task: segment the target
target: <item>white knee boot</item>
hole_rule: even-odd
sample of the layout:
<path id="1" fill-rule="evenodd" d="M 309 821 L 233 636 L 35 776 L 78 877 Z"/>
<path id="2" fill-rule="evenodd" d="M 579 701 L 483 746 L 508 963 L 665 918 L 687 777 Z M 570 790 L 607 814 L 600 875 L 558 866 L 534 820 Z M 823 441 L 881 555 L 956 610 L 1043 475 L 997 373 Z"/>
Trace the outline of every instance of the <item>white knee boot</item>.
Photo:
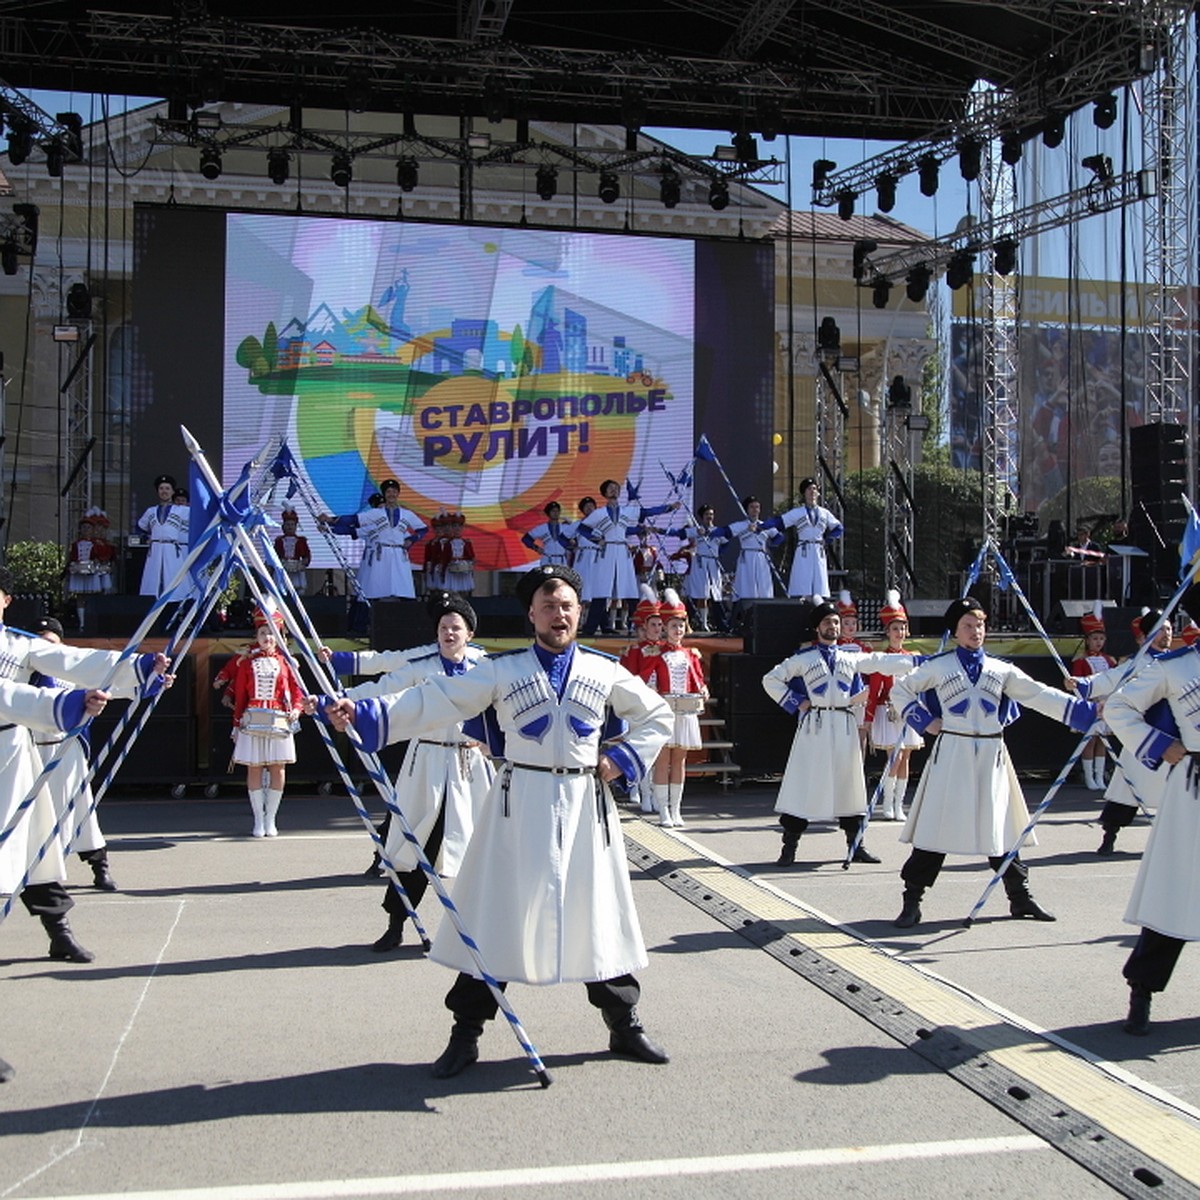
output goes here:
<path id="1" fill-rule="evenodd" d="M 880 806 L 880 815 L 883 820 L 895 820 L 894 803 L 894 794 L 897 780 L 895 776 L 886 773 L 882 780 L 882 792 Z"/>
<path id="2" fill-rule="evenodd" d="M 670 812 L 672 825 L 681 828 L 685 826 L 681 816 L 681 806 L 684 782 L 668 783 L 668 805 Z"/>
<path id="3" fill-rule="evenodd" d="M 906 821 L 904 806 L 909 783 L 909 777 L 896 777 L 893 798 L 893 810 L 896 821 Z"/>
<path id="4" fill-rule="evenodd" d="M 264 827 L 265 837 L 277 837 L 276 817 L 283 795 L 283 790 L 268 789 L 263 793 L 265 798 Z"/>
<path id="5" fill-rule="evenodd" d="M 669 827 L 673 825 L 669 802 L 669 784 L 654 783 L 653 788 L 656 808 L 660 816 L 659 825 Z"/>
<path id="6" fill-rule="evenodd" d="M 646 778 L 641 781 L 638 786 L 639 791 L 640 811 L 645 814 L 650 814 L 655 812 L 655 808 L 653 796 L 653 785 L 650 779 Z"/>
<path id="7" fill-rule="evenodd" d="M 265 792 L 261 789 L 249 790 L 249 800 L 253 818 L 252 837 L 263 837 L 265 833 Z"/>

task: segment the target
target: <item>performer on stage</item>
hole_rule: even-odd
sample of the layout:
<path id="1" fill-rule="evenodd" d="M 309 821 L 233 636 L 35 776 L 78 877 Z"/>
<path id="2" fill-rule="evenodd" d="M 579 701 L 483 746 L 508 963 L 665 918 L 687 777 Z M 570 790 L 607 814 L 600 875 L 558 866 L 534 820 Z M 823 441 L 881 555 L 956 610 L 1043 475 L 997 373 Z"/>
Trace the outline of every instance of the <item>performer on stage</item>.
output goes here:
<path id="1" fill-rule="evenodd" d="M 115 557 L 115 549 L 107 539 L 108 519 L 103 510 L 95 507 L 87 510 L 79 523 L 79 536 L 69 547 L 67 569 L 67 592 L 74 598 L 78 629 L 84 629 L 86 597 L 90 595 L 109 594 L 113 591 L 112 568 Z"/>
<path id="2" fill-rule="evenodd" d="M 89 766 L 89 746 L 86 732 L 82 729 L 69 739 L 64 731 L 45 731 L 33 733 L 42 767 L 58 758 L 58 764 L 45 780 L 45 786 L 51 797 L 56 817 L 60 820 L 59 838 L 64 859 L 73 849 L 92 870 L 94 888 L 108 892 L 117 891 L 117 886 L 111 874 L 106 841 L 100 827 L 96 810 L 91 811 L 93 794 L 88 778 Z M 55 617 L 40 617 L 34 623 L 32 633 L 54 645 L 63 642 L 63 627 Z M 57 692 L 70 690 L 52 677 L 34 671 L 31 680 L 32 684 Z M 66 813 L 73 797 L 75 803 L 70 815 Z"/>
<path id="3" fill-rule="evenodd" d="M 624 630 L 626 601 L 637 600 L 638 590 L 628 538 L 647 518 L 678 508 L 678 502 L 644 508 L 635 502 L 620 504 L 621 485 L 615 480 L 607 479 L 599 487 L 605 503 L 579 521 L 576 528 L 577 536 L 592 541 L 596 548 L 596 558 L 591 570 L 590 605 L 586 625 L 582 632 L 585 636 L 599 632 L 602 622 L 607 621 L 606 633 L 620 632 Z"/>
<path id="4" fill-rule="evenodd" d="M 920 903 L 925 891 L 935 883 L 947 853 L 985 855 L 995 871 L 1028 823 L 1028 814 L 1002 737 L 1015 701 L 1084 732 L 1095 721 L 1095 706 L 1037 682 L 1011 664 L 988 655 L 984 649 L 987 615 L 979 601 L 969 596 L 951 603 L 945 614 L 945 627 L 957 643 L 954 649 L 931 658 L 892 685 L 891 704 L 917 731 L 939 735 L 926 765 L 900 840 L 914 846 L 901 874 L 905 887 L 902 910 L 895 923 L 900 929 L 915 926 L 922 918 Z M 1054 916 L 1039 906 L 1029 891 L 1027 866 L 1017 857 L 1002 876 L 1012 916 L 1053 922 Z"/>
<path id="5" fill-rule="evenodd" d="M 141 581 L 140 595 L 161 596 L 173 580 L 187 551 L 188 543 L 189 507 L 174 502 L 176 487 L 175 479 L 169 475 L 159 475 L 154 482 L 159 502 L 146 510 L 136 523 L 149 539 L 149 547 Z"/>
<path id="6" fill-rule="evenodd" d="M 274 539 L 274 548 L 297 593 L 302 596 L 307 593 L 307 570 L 311 562 L 311 553 L 306 539 L 298 534 L 299 522 L 298 514 L 294 510 L 286 509 L 281 514 L 282 534 Z"/>
<path id="7" fill-rule="evenodd" d="M 459 678 L 437 677 L 392 697 L 333 703 L 323 709 L 337 728 L 353 723 L 367 749 L 437 730 L 494 706 L 506 743 L 507 762 L 499 771 L 466 852 L 454 890 L 454 902 L 495 978 L 538 984 L 585 982 L 590 1003 L 600 1009 L 610 1032 L 610 1050 L 647 1062 L 666 1063 L 668 1055 L 647 1036 L 635 1010 L 641 989 L 632 972 L 648 963 L 631 892 L 623 839 L 606 781 L 622 773 L 630 782 L 639 779 L 669 735 L 673 723 L 669 706 L 613 659 L 577 644 L 580 578 L 569 567 L 539 566 L 522 576 L 517 590 L 535 630 L 535 642 L 527 649 L 492 656 Z M 476 1061 L 483 1024 L 494 1016 L 498 1005 L 450 921 L 441 922 L 431 953 L 433 960 L 460 972 L 445 1001 L 455 1018 L 449 1044 L 432 1069 L 437 1079 L 456 1075 Z M 629 725 L 623 739 L 600 748 L 609 711 Z"/>
<path id="8" fill-rule="evenodd" d="M 871 746 L 890 757 L 899 740 L 901 747 L 883 780 L 881 815 L 885 820 L 903 820 L 905 816 L 904 804 L 909 783 L 909 761 L 913 750 L 923 745 L 924 739 L 907 724 L 899 721 L 890 703 L 892 676 L 874 673 L 867 676 L 869 693 L 866 708 L 866 718 Z M 908 618 L 897 590 L 888 589 L 879 615 L 887 637 L 886 654 L 907 654 L 904 643 L 909 633 Z"/>
<path id="9" fill-rule="evenodd" d="M 687 539 L 691 553 L 691 561 L 684 583 L 686 595 L 691 602 L 697 616 L 697 633 L 712 633 L 714 624 L 725 628 L 724 615 L 710 621 L 710 609 L 721 615 L 724 582 L 719 548 L 729 540 L 729 536 L 715 528 L 715 510 L 711 504 L 703 504 L 696 512 L 697 523 L 672 533 Z"/>
<path id="10" fill-rule="evenodd" d="M 574 543 L 570 564 L 580 577 L 581 581 L 582 614 L 581 621 L 585 628 L 591 612 L 590 598 L 593 590 L 593 579 L 598 561 L 599 547 L 587 537 L 579 535 L 579 528 L 583 521 L 596 510 L 596 500 L 589 496 L 585 496 L 579 500 L 577 507 L 580 517 L 570 525 L 570 534 Z"/>
<path id="11" fill-rule="evenodd" d="M 276 611 L 268 615 L 260 609 L 255 614 L 256 639 L 248 654 L 238 661 L 233 687 L 234 762 L 247 767 L 247 784 L 253 820 L 252 837 L 277 837 L 276 817 L 284 791 L 286 764 L 296 761 L 295 745 L 292 731 L 304 707 L 306 689 L 280 649 L 284 625 L 283 613 Z"/>
<path id="12" fill-rule="evenodd" d="M 520 538 L 523 544 L 538 554 L 543 565 L 568 565 L 575 542 L 571 523 L 562 523 L 561 518 L 561 506 L 557 501 L 550 501 L 543 510 L 547 520 L 531 529 Z"/>
<path id="13" fill-rule="evenodd" d="M 429 520 L 432 535 L 423 542 L 423 563 L 422 572 L 425 596 L 433 596 L 446 589 L 446 578 L 449 550 L 449 540 L 446 513 L 440 512 Z"/>
<path id="14" fill-rule="evenodd" d="M 447 515 L 447 531 L 448 539 L 444 589 L 469 598 L 473 593 L 475 582 L 475 553 L 472 541 L 464 535 L 466 517 L 462 512 L 455 512 Z"/>
<path id="15" fill-rule="evenodd" d="M 660 603 L 653 589 L 648 585 L 640 585 L 640 599 L 630 619 L 638 640 L 624 651 L 619 659 L 620 664 L 637 677 L 648 683 L 662 649 L 664 625 Z M 630 787 L 630 797 L 637 802 L 641 813 L 653 813 L 657 810 L 651 778 L 644 778 Z"/>
<path id="16" fill-rule="evenodd" d="M 1107 699 L 1104 712 L 1114 731 L 1144 766 L 1165 774 L 1158 809 L 1124 919 L 1142 930 L 1122 972 L 1130 987 L 1130 1002 L 1124 1030 L 1133 1035 L 1149 1033 L 1152 995 L 1166 987 L 1185 942 L 1200 939 L 1200 877 L 1196 869 L 1196 848 L 1200 841 L 1200 716 L 1195 699 L 1200 692 L 1200 651 L 1193 645 L 1149 662 Z M 1165 719 L 1149 720 L 1152 709 L 1166 705 Z"/>
<path id="17" fill-rule="evenodd" d="M 444 878 L 456 876 L 495 772 L 488 756 L 489 748 L 503 752 L 490 711 L 465 721 L 455 720 L 428 736 L 411 740 L 395 782 L 396 798 L 426 855 Z M 378 679 L 347 690 L 345 694 L 350 700 L 392 695 L 434 676 L 460 676 L 471 670 L 487 656 L 482 649 L 469 643 L 477 627 L 476 613 L 466 598 L 444 590 L 428 598 L 426 607 L 437 623 L 437 647 L 412 655 Z M 387 821 L 386 852 L 414 909 L 422 901 L 429 880 L 417 863 L 417 855 L 397 822 Z M 407 914 L 403 903 L 390 882 L 381 905 L 388 914 L 388 927 L 371 947 L 378 954 L 400 947 Z"/>
<path id="18" fill-rule="evenodd" d="M 856 648 L 868 653 L 874 650 L 870 643 L 858 639 L 858 610 L 850 592 L 844 589 L 839 592 L 835 604 L 841 623 L 841 632 L 838 639 L 838 645 Z M 865 762 L 867 753 L 868 723 L 866 712 L 867 703 L 856 707 L 856 717 L 859 729 L 860 749 Z"/>
<path id="19" fill-rule="evenodd" d="M 686 609 L 677 593 L 668 587 L 664 592 L 660 612 L 664 627 L 664 640 L 648 674 L 647 683 L 666 699 L 674 714 L 673 731 L 654 763 L 653 778 L 655 800 L 660 816 L 660 826 L 683 827 L 681 805 L 686 779 L 687 752 L 703 748 L 698 720 L 709 694 L 705 680 L 702 657 L 696 648 L 683 646 L 683 640 L 689 631 Z"/>
<path id="20" fill-rule="evenodd" d="M 820 492 L 817 482 L 811 478 L 805 478 L 800 485 L 801 505 L 771 519 L 766 525 L 780 529 L 796 529 L 797 541 L 788 586 L 789 597 L 830 596 L 830 590 L 826 558 L 826 542 L 841 538 L 843 534 L 843 525 L 832 512 L 818 504 Z"/>
<path id="21" fill-rule="evenodd" d="M 415 598 L 415 591 L 408 549 L 427 535 L 427 527 L 417 515 L 400 504 L 400 484 L 394 479 L 388 479 L 379 484 L 384 503 L 378 507 L 369 507 L 356 515 L 338 516 L 323 513 L 317 518 L 319 524 L 338 534 L 356 533 L 366 541 L 358 580 L 361 593 L 368 600 L 383 598 Z"/>
<path id="22" fill-rule="evenodd" d="M 777 866 L 793 865 L 799 841 L 811 821 L 837 821 L 851 847 L 866 813 L 867 800 L 856 710 L 866 697 L 862 673 L 881 672 L 892 676 L 912 669 L 912 658 L 895 654 L 868 653 L 838 646 L 841 623 L 835 604 L 817 599 L 811 617 L 814 642 L 772 669 L 763 679 L 763 688 L 786 712 L 798 714 L 798 725 L 775 806 L 783 829 L 782 847 Z M 862 863 L 879 863 L 861 841 L 852 861 Z"/>
<path id="23" fill-rule="evenodd" d="M 1106 633 L 1101 602 L 1097 600 L 1091 613 L 1085 614 L 1080 618 L 1080 625 L 1084 638 L 1084 654 L 1074 659 L 1071 665 L 1071 676 L 1078 678 L 1099 674 L 1115 666 L 1115 659 L 1104 652 Z M 1081 756 L 1081 768 L 1085 785 L 1089 790 L 1105 791 L 1104 771 L 1106 753 L 1100 736 L 1108 731 L 1102 724 L 1094 737 L 1090 739 Z"/>
<path id="24" fill-rule="evenodd" d="M 742 502 L 747 519 L 713 529 L 713 536 L 738 542 L 738 554 L 733 583 L 733 599 L 735 608 L 741 610 L 748 601 L 760 598 L 770 598 L 775 594 L 769 549 L 782 543 L 784 537 L 767 522 L 761 521 L 761 503 L 755 496 L 746 496 Z"/>

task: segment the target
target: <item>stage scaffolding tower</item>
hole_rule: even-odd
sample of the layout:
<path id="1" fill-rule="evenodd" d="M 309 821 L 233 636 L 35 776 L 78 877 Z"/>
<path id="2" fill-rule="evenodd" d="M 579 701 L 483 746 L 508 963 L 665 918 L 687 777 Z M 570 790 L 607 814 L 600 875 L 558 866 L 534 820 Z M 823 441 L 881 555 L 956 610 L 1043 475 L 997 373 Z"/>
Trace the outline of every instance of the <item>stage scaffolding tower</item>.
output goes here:
<path id="1" fill-rule="evenodd" d="M 844 454 L 846 421 L 849 414 L 843 396 L 843 379 L 839 356 L 820 349 L 817 353 L 818 371 L 815 388 L 815 444 L 818 474 L 823 476 L 822 489 L 826 494 L 826 504 L 841 520 L 845 520 L 844 501 Z M 795 503 L 803 503 L 798 496 Z"/>
<path id="2" fill-rule="evenodd" d="M 93 471 L 91 464 L 94 442 L 92 391 L 92 358 L 94 339 L 91 321 L 75 323 L 74 327 L 79 330 L 79 341 L 63 343 L 60 347 L 63 361 L 64 382 L 61 387 L 63 412 L 65 419 L 63 458 L 65 469 L 73 473 L 60 508 L 60 541 L 65 545 L 75 540 L 80 519 L 85 511 L 95 503 Z"/>
<path id="3" fill-rule="evenodd" d="M 914 562 L 915 505 L 913 499 L 913 439 L 920 434 L 914 432 L 910 423 L 913 415 L 912 390 L 910 386 L 907 396 L 897 394 L 894 383 L 887 390 L 882 407 L 882 438 L 885 467 L 885 504 L 884 579 L 885 587 L 894 587 L 904 596 L 914 596 L 918 583 Z"/>

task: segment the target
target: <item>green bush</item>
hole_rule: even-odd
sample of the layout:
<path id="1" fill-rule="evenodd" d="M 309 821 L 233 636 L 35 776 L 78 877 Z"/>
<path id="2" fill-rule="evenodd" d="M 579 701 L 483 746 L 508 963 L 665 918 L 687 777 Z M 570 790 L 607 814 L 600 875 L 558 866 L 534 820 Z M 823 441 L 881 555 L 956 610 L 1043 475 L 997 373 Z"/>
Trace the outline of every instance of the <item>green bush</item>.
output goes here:
<path id="1" fill-rule="evenodd" d="M 65 548 L 54 542 L 23 541 L 11 544 L 7 550 L 5 561 L 14 578 L 15 594 L 44 596 L 48 598 L 53 609 L 58 606 L 62 595 L 67 553 Z"/>

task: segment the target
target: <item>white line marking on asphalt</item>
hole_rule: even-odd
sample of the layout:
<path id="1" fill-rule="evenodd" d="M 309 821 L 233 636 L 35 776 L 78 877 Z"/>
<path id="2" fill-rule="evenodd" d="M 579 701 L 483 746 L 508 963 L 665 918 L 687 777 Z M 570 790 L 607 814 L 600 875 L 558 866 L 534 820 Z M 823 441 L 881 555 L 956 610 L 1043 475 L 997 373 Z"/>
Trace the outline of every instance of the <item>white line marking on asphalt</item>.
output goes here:
<path id="1" fill-rule="evenodd" d="M 187 903 L 185 899 L 179 901 L 177 912 L 150 972 L 146 978 L 129 1018 L 117 1041 L 107 1070 L 97 1090 L 71 1143 L 64 1149 L 53 1154 L 47 1162 L 0 1193 L 0 1197 L 8 1196 L 72 1154 L 82 1146 L 88 1126 L 112 1075 L 124 1045 L 131 1032 L 145 1001 L 150 986 L 169 946 Z"/>
<path id="2" fill-rule="evenodd" d="M 687 1158 L 523 1168 L 375 1178 L 177 1189 L 119 1193 L 124 1200 L 312 1200 L 535 1187 L 681 1176 L 711 1176 L 753 1171 L 786 1170 L 827 1166 L 833 1167 L 1046 1150 L 1050 1145 L 1032 1134 L 1003 1137 Z M 112 1200 L 116 1193 L 93 1193 L 46 1198 L 42 1200 Z"/>

